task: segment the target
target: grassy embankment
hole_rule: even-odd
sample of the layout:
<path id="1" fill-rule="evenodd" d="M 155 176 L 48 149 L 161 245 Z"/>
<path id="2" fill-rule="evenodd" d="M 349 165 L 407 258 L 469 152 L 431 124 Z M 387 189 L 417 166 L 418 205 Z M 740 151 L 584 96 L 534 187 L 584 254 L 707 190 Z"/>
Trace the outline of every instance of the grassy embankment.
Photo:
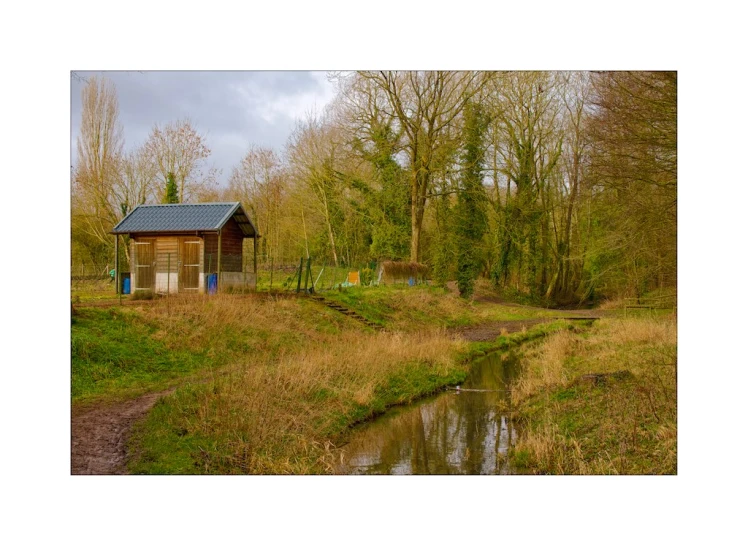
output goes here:
<path id="1" fill-rule="evenodd" d="M 301 298 L 268 298 L 237 296 L 159 300 L 140 306 L 103 310 L 82 308 L 72 327 L 73 406 L 92 401 L 107 401 L 180 384 L 175 393 L 162 399 L 135 432 L 132 442 L 131 472 L 141 473 L 313 473 L 326 471 L 330 447 L 353 423 L 369 418 L 393 404 L 402 403 L 465 379 L 469 355 L 491 348 L 489 344 L 470 344 L 449 339 L 443 328 L 450 325 L 537 317 L 547 312 L 489 304 L 470 304 L 438 288 L 382 287 L 351 290 L 330 294 L 368 318 L 386 326 L 389 332 L 376 332 L 316 302 Z M 536 335 L 532 333 L 517 333 L 501 343 Z"/>
<path id="2" fill-rule="evenodd" d="M 524 370 L 519 383 L 513 391 L 513 402 L 519 405 L 518 419 L 524 431 L 514 448 L 511 460 L 520 473 L 549 474 L 677 474 L 677 351 L 676 320 L 674 314 L 656 315 L 642 312 L 639 317 L 602 319 L 581 335 L 573 335 L 566 331 L 554 334 L 527 352 L 523 360 Z"/>

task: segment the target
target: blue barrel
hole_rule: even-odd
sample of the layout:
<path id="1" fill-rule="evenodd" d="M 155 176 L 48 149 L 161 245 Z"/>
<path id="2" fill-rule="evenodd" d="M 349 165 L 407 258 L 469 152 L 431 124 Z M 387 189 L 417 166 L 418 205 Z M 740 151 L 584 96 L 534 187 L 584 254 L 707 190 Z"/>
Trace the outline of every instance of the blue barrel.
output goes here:
<path id="1" fill-rule="evenodd" d="M 122 280 L 122 293 L 125 294 L 129 294 L 130 292 L 130 274 L 128 273 L 120 273 L 120 277 Z"/>
<path id="2" fill-rule="evenodd" d="M 217 274 L 211 274 L 209 275 L 208 276 L 208 294 L 212 295 L 217 293 Z"/>

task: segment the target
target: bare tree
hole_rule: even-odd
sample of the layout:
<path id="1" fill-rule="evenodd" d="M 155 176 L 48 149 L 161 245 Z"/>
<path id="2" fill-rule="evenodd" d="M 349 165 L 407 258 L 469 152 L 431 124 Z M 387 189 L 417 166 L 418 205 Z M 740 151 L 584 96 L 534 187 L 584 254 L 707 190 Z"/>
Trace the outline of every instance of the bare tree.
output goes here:
<path id="1" fill-rule="evenodd" d="M 87 234 L 106 248 L 112 244 L 109 232 L 116 222 L 122 216 L 114 189 L 120 182 L 120 172 L 122 153 L 124 142 L 122 127 L 118 120 L 119 109 L 115 86 L 109 79 L 91 76 L 82 90 L 82 114 L 80 134 L 77 139 L 77 165 L 73 183 L 73 202 L 75 213 Z"/>
<path id="2" fill-rule="evenodd" d="M 153 128 L 145 146 L 146 153 L 155 166 L 160 187 L 164 189 L 169 173 L 174 173 L 179 191 L 179 202 L 187 202 L 195 198 L 200 193 L 216 183 L 217 170 L 211 168 L 205 173 L 201 170 L 205 166 L 205 161 L 210 155 L 211 151 L 205 143 L 205 137 L 196 131 L 189 120 L 185 119 L 166 124 L 163 128 L 156 124 Z"/>
<path id="3" fill-rule="evenodd" d="M 320 119 L 310 117 L 299 124 L 289 140 L 288 150 L 291 173 L 298 186 L 311 190 L 315 207 L 323 218 L 334 263 L 338 266 L 339 260 L 335 229 L 336 220 L 340 212 L 337 200 L 341 191 L 340 185 L 341 170 L 338 164 L 342 149 L 341 139 L 334 126 L 325 123 Z"/>
<path id="4" fill-rule="evenodd" d="M 144 148 L 140 148 L 129 153 L 122 158 L 119 181 L 113 189 L 116 202 L 119 203 L 122 215 L 129 213 L 135 206 L 155 201 L 160 190 L 155 183 L 157 175 L 155 167 Z"/>
<path id="5" fill-rule="evenodd" d="M 256 224 L 258 231 L 262 234 L 260 251 L 268 260 L 273 259 L 278 260 L 280 251 L 280 223 L 282 215 L 285 186 L 283 167 L 279 158 L 272 150 L 252 146 L 236 168 L 235 167 L 229 180 L 228 195 L 244 203 Z"/>

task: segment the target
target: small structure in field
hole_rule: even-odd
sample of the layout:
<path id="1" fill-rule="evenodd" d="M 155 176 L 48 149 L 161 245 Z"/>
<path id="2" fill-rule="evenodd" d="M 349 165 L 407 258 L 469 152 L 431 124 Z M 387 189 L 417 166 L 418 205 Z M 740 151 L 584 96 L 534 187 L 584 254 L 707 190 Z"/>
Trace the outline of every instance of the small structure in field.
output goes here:
<path id="1" fill-rule="evenodd" d="M 239 202 L 223 203 L 138 205 L 110 232 L 115 235 L 115 256 L 118 257 L 119 235 L 130 235 L 131 288 L 133 292 L 146 291 L 157 293 L 205 293 L 209 288 L 254 288 L 256 284 L 257 263 L 256 256 L 258 232 Z M 254 256 L 251 273 L 247 271 L 243 253 L 244 241 L 247 237 L 253 239 Z M 119 279 L 119 263 L 116 259 L 115 268 Z"/>
<path id="2" fill-rule="evenodd" d="M 378 275 L 379 284 L 407 283 L 412 284 L 425 281 L 428 270 L 428 266 L 414 262 L 407 262 L 385 261 L 380 264 Z"/>

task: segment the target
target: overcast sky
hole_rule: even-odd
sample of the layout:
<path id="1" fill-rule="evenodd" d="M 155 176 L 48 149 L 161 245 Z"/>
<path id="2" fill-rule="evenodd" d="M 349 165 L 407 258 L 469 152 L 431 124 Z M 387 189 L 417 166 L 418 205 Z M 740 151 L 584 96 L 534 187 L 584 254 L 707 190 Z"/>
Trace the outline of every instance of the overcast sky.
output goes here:
<path id="1" fill-rule="evenodd" d="M 321 112 L 334 96 L 334 86 L 326 80 L 326 72 L 294 71 L 147 71 L 143 72 L 77 72 L 80 76 L 103 75 L 115 82 L 119 103 L 119 118 L 124 130 L 125 152 L 143 145 L 154 125 L 189 118 L 198 132 L 206 136 L 208 146 L 212 152 L 207 164 L 223 170 L 219 180 L 224 184 L 251 144 L 282 151 L 297 119 L 312 111 Z M 79 134 L 81 114 L 81 89 L 86 83 L 71 77 L 71 166 L 76 164 L 76 141 Z"/>

